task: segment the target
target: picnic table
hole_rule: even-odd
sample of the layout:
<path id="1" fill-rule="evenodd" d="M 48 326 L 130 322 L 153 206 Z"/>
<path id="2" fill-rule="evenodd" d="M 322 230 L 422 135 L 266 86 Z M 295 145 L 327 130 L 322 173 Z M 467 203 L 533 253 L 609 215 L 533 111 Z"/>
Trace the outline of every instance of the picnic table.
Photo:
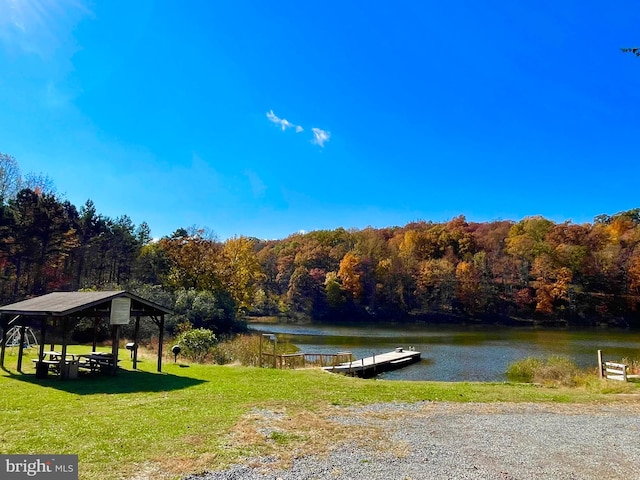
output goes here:
<path id="1" fill-rule="evenodd" d="M 66 354 L 63 361 L 63 356 L 61 352 L 51 351 L 44 351 L 41 357 L 31 360 L 35 363 L 36 369 L 36 378 L 46 378 L 50 370 L 52 373 L 59 375 L 62 373 L 61 367 L 64 371 L 64 376 L 68 378 L 77 378 L 78 372 L 78 360 L 77 355 L 71 354 Z"/>
<path id="2" fill-rule="evenodd" d="M 88 370 L 92 372 L 98 371 L 107 372 L 113 368 L 114 364 L 114 359 L 112 353 L 92 351 L 86 354 L 78 355 L 79 367 L 80 368 Z"/>
<path id="3" fill-rule="evenodd" d="M 95 351 L 84 354 L 66 354 L 63 362 L 61 352 L 53 351 L 44 351 L 41 357 L 32 360 L 36 366 L 36 378 L 46 378 L 49 372 L 51 372 L 56 375 L 60 375 L 64 378 L 77 378 L 80 369 L 95 372 L 112 373 L 115 362 L 112 353 Z"/>

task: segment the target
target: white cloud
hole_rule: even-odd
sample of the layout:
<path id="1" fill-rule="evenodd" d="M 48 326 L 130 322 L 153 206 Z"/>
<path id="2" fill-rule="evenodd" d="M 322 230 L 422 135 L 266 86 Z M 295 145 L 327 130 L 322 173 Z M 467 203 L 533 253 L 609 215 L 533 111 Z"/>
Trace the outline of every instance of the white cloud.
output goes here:
<path id="1" fill-rule="evenodd" d="M 281 126 L 282 131 L 284 131 L 288 128 L 294 128 L 296 133 L 299 133 L 303 131 L 302 127 L 294 124 L 285 119 L 280 118 L 274 114 L 273 110 L 270 110 L 266 115 L 269 120 L 274 123 Z"/>
<path id="2" fill-rule="evenodd" d="M 266 113 L 267 118 L 273 123 L 280 126 L 283 132 L 288 128 L 293 128 L 296 133 L 300 133 L 304 131 L 304 128 L 302 126 L 294 124 L 285 119 L 280 118 L 274 114 L 273 110 Z M 320 147 L 324 147 L 324 144 L 330 140 L 331 132 L 317 128 L 312 128 L 314 139 L 313 137 L 312 143 L 319 145 Z"/>
<path id="3" fill-rule="evenodd" d="M 317 128 L 312 128 L 312 131 L 314 135 L 314 139 L 312 142 L 320 146 L 320 147 L 324 147 L 324 143 L 329 141 L 331 134 L 329 131 L 324 130 Z"/>

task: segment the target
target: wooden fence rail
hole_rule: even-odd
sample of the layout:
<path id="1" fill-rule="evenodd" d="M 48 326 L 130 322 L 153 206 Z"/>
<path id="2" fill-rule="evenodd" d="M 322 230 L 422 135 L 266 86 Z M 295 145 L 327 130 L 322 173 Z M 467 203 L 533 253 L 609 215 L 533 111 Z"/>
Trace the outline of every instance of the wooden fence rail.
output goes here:
<path id="1" fill-rule="evenodd" d="M 630 381 L 636 381 L 640 379 L 640 375 L 635 372 L 629 373 L 629 365 L 607 361 L 603 361 L 602 352 L 603 351 L 599 350 L 597 352 L 598 366 L 600 378 L 623 381 L 625 382 Z"/>
<path id="2" fill-rule="evenodd" d="M 333 354 L 323 353 L 305 353 L 283 354 L 276 354 L 274 359 L 274 353 L 261 352 L 262 357 L 266 357 L 266 361 L 261 361 L 261 365 L 265 364 L 279 368 L 304 368 L 314 366 L 320 367 L 337 365 L 352 360 L 352 352 L 341 352 Z"/>
<path id="3" fill-rule="evenodd" d="M 618 363 L 610 362 L 607 361 L 603 363 L 604 376 L 608 379 L 624 381 L 625 383 L 628 379 L 627 372 L 627 365 Z"/>

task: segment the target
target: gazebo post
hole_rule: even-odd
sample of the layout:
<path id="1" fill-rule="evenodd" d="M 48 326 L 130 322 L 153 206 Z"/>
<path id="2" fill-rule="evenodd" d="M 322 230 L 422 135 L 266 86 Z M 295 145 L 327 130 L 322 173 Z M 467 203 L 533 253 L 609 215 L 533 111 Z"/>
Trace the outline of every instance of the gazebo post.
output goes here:
<path id="1" fill-rule="evenodd" d="M 68 322 L 68 317 L 64 316 L 62 319 L 62 345 L 61 356 L 59 364 L 60 378 L 63 379 L 67 379 L 69 371 L 66 367 L 67 338 Z"/>
<path id="2" fill-rule="evenodd" d="M 43 360 L 46 336 L 46 329 L 47 317 L 43 317 L 41 320 L 41 332 L 39 346 L 39 353 L 38 357 L 39 361 Z"/>
<path id="3" fill-rule="evenodd" d="M 113 363 L 111 371 L 111 375 L 116 375 L 118 362 L 119 345 L 120 333 L 120 325 L 112 325 L 112 353 Z"/>
<path id="4" fill-rule="evenodd" d="M 17 371 L 21 373 L 22 373 L 22 360 L 24 348 L 25 336 L 26 324 L 25 326 L 24 320 L 20 328 L 20 340 L 18 352 Z"/>
<path id="5" fill-rule="evenodd" d="M 56 325 L 57 323 L 57 319 L 54 317 L 52 324 L 52 331 L 55 330 Z M 55 343 L 53 343 L 53 339 L 54 337 L 52 335 L 52 342 L 50 345 L 50 351 L 55 351 Z"/>
<path id="6" fill-rule="evenodd" d="M 134 344 L 132 353 L 133 357 L 133 364 L 132 366 L 134 370 L 137 368 L 137 351 L 138 339 L 140 323 L 140 317 L 141 316 L 137 315 L 135 321 L 134 335 L 133 342 Z"/>
<path id="7" fill-rule="evenodd" d="M 2 315 L 2 340 L 0 350 L 0 365 L 3 369 L 4 367 L 5 354 L 7 335 L 8 323 L 8 319 L 6 315 Z"/>
<path id="8" fill-rule="evenodd" d="M 160 372 L 162 371 L 162 352 L 163 348 L 164 328 L 164 313 L 162 313 L 160 318 L 159 327 L 159 339 L 158 354 L 158 358 L 157 371 Z"/>

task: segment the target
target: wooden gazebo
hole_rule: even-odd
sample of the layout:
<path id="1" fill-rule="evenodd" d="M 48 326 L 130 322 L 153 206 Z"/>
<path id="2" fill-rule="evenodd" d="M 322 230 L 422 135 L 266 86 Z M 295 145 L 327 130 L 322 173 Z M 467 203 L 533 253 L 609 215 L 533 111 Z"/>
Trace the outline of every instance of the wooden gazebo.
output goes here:
<path id="1" fill-rule="evenodd" d="M 102 321 L 108 321 L 111 328 L 112 352 L 113 361 L 112 374 L 116 374 L 118 362 L 118 349 L 121 327 L 130 323 L 131 319 L 135 319 L 133 343 L 137 345 L 141 317 L 149 318 L 159 327 L 159 340 L 157 369 L 160 373 L 162 366 L 162 349 L 165 315 L 172 313 L 169 309 L 123 290 L 121 291 L 84 292 L 55 292 L 0 307 L 0 311 L 3 330 L 0 354 L 0 366 L 4 368 L 6 337 L 9 324 L 21 325 L 21 337 L 18 358 L 18 371 L 21 371 L 21 366 L 25 331 L 27 322 L 36 319 L 40 320 L 39 358 L 43 359 L 46 340 L 47 327 L 59 324 L 62 329 L 62 349 L 60 359 L 60 375 L 65 378 L 65 371 L 63 367 L 66 357 L 69 334 L 72 328 L 81 319 L 85 318 L 93 320 L 95 328 Z M 134 370 L 137 363 L 137 347 L 132 350 Z M 93 350 L 96 350 L 96 338 L 94 334 Z"/>

